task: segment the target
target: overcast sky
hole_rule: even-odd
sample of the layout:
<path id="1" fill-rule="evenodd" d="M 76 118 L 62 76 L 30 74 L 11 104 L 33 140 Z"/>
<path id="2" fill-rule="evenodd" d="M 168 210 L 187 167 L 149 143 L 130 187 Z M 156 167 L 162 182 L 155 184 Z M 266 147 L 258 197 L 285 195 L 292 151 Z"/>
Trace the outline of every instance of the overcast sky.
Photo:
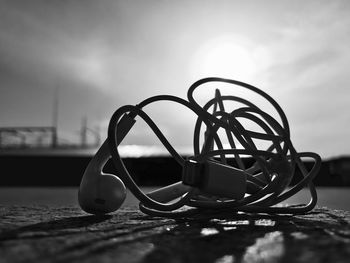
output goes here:
<path id="1" fill-rule="evenodd" d="M 290 121 L 292 140 L 298 151 L 316 151 L 323 157 L 332 157 L 350 153 L 350 117 L 349 113 L 350 85 L 349 71 L 350 67 L 350 1 L 302 1 L 271 1 L 164 1 L 67 0 L 63 1 L 31 0 L 0 0 L 0 126 L 51 126 L 55 89 L 58 90 L 59 106 L 58 134 L 62 139 L 77 140 L 82 118 L 87 115 L 90 128 L 100 126 L 103 137 L 111 114 L 119 107 L 126 104 L 135 104 L 149 96 L 163 94 L 171 94 L 185 98 L 188 87 L 199 78 L 209 76 L 220 76 L 241 80 L 257 86 L 266 91 L 280 103 Z M 184 109 L 168 107 L 160 103 L 158 107 L 151 107 L 150 112 L 173 144 L 180 147 L 189 146 L 192 140 L 192 118 L 188 117 Z M 141 125 L 131 133 L 128 143 L 148 145 L 156 141 L 145 136 L 151 133 Z"/>

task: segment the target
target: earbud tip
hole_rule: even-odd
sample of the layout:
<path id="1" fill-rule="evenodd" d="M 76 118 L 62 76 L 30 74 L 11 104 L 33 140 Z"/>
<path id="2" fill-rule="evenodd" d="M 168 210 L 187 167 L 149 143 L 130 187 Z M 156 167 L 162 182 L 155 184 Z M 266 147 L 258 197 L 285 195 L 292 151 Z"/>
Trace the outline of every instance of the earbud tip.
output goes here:
<path id="1" fill-rule="evenodd" d="M 98 175 L 98 179 L 94 182 L 82 182 L 79 190 L 78 197 L 79 203 L 81 208 L 86 212 L 92 214 L 105 214 L 113 212 L 120 208 L 124 201 L 126 197 L 126 188 L 123 182 L 117 177 L 111 174 Z"/>

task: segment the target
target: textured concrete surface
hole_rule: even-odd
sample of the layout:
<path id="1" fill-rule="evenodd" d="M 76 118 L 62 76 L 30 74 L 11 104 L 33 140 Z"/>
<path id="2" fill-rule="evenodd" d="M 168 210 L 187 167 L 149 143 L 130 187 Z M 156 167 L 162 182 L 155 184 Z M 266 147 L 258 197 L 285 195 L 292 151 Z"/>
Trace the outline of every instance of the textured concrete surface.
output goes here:
<path id="1" fill-rule="evenodd" d="M 276 216 L 239 214 L 213 219 L 202 217 L 177 220 L 148 217 L 140 212 L 135 207 L 125 208 L 112 215 L 95 217 L 86 214 L 76 207 L 16 206 L 0 206 L 0 262 L 163 262 L 213 262 L 220 263 L 243 262 L 348 262 L 350 255 L 350 213 L 339 210 L 330 210 L 326 208 L 318 208 L 309 214 L 296 216 Z"/>

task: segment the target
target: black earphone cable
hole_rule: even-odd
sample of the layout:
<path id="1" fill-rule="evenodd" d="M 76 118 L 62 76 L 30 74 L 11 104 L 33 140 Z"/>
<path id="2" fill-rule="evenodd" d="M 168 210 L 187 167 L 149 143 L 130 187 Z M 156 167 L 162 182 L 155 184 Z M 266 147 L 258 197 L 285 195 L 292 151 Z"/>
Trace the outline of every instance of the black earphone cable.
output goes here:
<path id="1" fill-rule="evenodd" d="M 204 212 L 221 211 L 293 214 L 309 212 L 316 205 L 317 195 L 312 179 L 316 176 L 320 168 L 321 159 L 317 154 L 308 152 L 302 153 L 297 153 L 290 140 L 290 133 L 288 121 L 283 111 L 276 101 L 267 94 L 254 86 L 238 81 L 219 78 L 206 78 L 195 82 L 188 90 L 188 101 L 169 95 L 161 95 L 148 98 L 136 106 L 128 105 L 122 107 L 115 111 L 108 126 L 108 144 L 113 162 L 121 178 L 128 188 L 140 201 L 140 210 L 150 215 L 171 217 L 182 216 L 189 216 Z M 154 122 L 142 109 L 148 105 L 160 101 L 169 101 L 181 104 L 189 109 L 198 116 L 195 126 L 193 139 L 194 153 L 193 160 L 200 162 L 219 157 L 223 163 L 227 163 L 227 156 L 233 156 L 239 168 L 246 174 L 251 193 L 247 193 L 241 200 L 234 200 L 207 196 L 194 187 L 176 200 L 171 203 L 163 203 L 155 200 L 142 192 L 130 175 L 123 162 L 118 150 L 118 125 L 123 117 L 127 116 L 131 118 L 138 116 L 149 126 L 161 142 L 177 162 L 183 167 L 186 162 L 169 142 Z M 210 82 L 222 82 L 237 85 L 248 89 L 258 94 L 267 100 L 274 108 L 280 117 L 282 125 L 270 115 L 260 109 L 254 104 L 242 98 L 234 96 L 222 96 L 218 90 L 215 94 L 215 98 L 210 100 L 202 107 L 195 101 L 193 93 L 201 85 Z M 311 195 L 311 201 L 306 205 L 296 206 L 278 207 L 274 206 L 294 195 L 307 185 Z M 239 120 L 239 118 L 250 120 L 259 126 L 265 133 L 246 130 Z M 285 191 L 293 176 L 296 166 L 301 172 L 303 177 L 295 186 Z M 225 111 L 224 101 L 236 101 L 246 106 L 234 110 L 229 113 Z M 272 142 L 267 150 L 259 150 L 254 143 L 254 139 L 258 139 Z M 230 145 L 231 149 L 225 149 L 218 133 L 218 129 L 224 129 Z M 202 124 L 206 125 L 206 136 L 202 150 L 200 148 L 200 133 Z M 314 159 L 314 164 L 310 171 L 307 170 L 301 159 L 305 157 Z M 246 168 L 241 156 L 251 156 L 256 162 L 250 167 Z M 287 171 L 284 172 L 272 166 L 280 166 Z M 235 148 L 238 142 L 244 149 Z M 213 106 L 213 114 L 207 111 Z M 214 142 L 218 150 L 212 149 Z M 182 207 L 194 207 L 186 209 Z M 272 172 L 273 168 L 278 170 Z"/>

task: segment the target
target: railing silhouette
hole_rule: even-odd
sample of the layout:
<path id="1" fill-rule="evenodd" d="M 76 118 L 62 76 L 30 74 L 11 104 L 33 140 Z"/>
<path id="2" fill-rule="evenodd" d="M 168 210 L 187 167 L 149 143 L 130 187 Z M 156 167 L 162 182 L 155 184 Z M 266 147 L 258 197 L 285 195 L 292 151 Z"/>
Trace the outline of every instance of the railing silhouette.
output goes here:
<path id="1" fill-rule="evenodd" d="M 100 142 L 100 137 L 98 132 L 89 128 L 85 127 L 85 131 L 82 134 L 83 138 L 80 142 L 74 143 L 66 142 L 62 139 L 58 139 L 57 131 L 56 127 L 50 126 L 46 126 L 42 127 L 0 127 L 0 149 L 11 149 L 15 148 L 19 149 L 30 148 L 49 148 L 72 147 L 95 147 L 99 146 Z M 87 133 L 91 134 L 94 138 L 93 143 L 87 143 Z"/>

